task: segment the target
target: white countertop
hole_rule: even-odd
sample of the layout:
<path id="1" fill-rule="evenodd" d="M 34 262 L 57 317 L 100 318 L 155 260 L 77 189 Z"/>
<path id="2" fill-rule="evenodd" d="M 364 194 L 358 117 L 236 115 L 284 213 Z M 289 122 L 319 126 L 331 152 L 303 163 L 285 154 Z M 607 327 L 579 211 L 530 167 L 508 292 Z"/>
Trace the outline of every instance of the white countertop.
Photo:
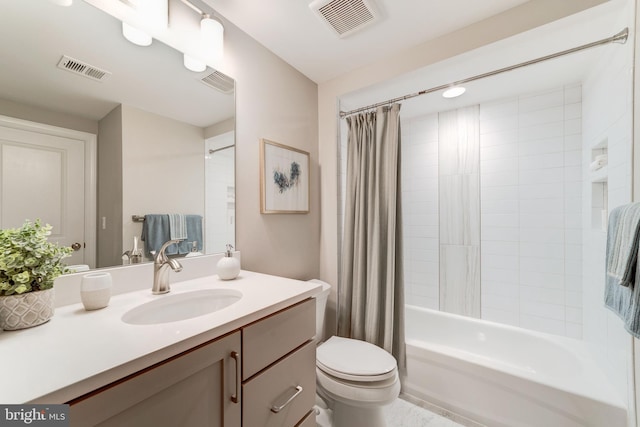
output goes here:
<path id="1" fill-rule="evenodd" d="M 121 320 L 122 315 L 133 307 L 165 296 L 151 294 L 151 287 L 145 290 L 112 296 L 108 307 L 94 311 L 85 311 L 81 303 L 56 308 L 53 318 L 45 324 L 25 330 L 0 332 L 0 353 L 4 362 L 0 379 L 0 404 L 38 403 L 63 403 L 203 343 L 235 330 L 240 327 L 314 295 L 321 289 L 319 284 L 246 271 L 242 271 L 237 279 L 224 282 L 214 275 L 172 284 L 169 295 L 199 289 L 224 288 L 234 289 L 243 293 L 242 300 L 219 311 L 192 319 L 154 325 L 129 325 Z"/>

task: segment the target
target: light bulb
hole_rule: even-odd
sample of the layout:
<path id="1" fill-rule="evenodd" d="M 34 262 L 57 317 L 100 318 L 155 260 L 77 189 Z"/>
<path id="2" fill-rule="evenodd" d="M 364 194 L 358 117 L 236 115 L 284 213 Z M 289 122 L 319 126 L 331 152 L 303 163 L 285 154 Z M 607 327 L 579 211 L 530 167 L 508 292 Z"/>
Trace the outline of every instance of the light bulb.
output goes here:
<path id="1" fill-rule="evenodd" d="M 184 53 L 183 60 L 184 66 L 191 71 L 197 72 L 201 72 L 205 70 L 207 65 L 203 62 L 197 59 L 192 57 L 185 54 Z"/>
<path id="2" fill-rule="evenodd" d="M 149 46 L 152 42 L 152 37 L 143 31 L 128 24 L 123 21 L 122 28 L 123 36 L 130 42 L 140 46 Z"/>
<path id="3" fill-rule="evenodd" d="M 213 62 L 222 60 L 224 53 L 224 28 L 218 20 L 212 18 L 207 14 L 203 14 L 201 22 L 201 35 L 207 58 L 210 58 Z"/>

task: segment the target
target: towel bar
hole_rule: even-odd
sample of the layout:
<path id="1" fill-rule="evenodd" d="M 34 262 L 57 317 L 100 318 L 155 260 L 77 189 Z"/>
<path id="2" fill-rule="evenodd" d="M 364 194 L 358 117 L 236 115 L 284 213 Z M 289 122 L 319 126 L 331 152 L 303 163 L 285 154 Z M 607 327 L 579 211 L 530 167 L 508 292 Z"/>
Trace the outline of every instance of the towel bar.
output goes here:
<path id="1" fill-rule="evenodd" d="M 142 216 L 138 215 L 132 215 L 132 221 L 135 222 L 144 222 L 145 218 L 145 217 L 143 214 Z"/>

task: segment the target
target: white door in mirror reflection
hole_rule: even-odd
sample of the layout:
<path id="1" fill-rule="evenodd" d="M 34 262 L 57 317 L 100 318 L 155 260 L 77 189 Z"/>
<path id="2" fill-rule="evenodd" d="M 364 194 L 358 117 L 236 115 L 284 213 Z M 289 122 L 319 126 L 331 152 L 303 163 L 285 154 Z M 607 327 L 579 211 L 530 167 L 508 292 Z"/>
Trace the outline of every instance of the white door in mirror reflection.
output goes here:
<path id="1" fill-rule="evenodd" d="M 50 240 L 64 246 L 70 246 L 75 242 L 85 242 L 84 231 L 84 181 L 84 142 L 75 139 L 44 134 L 38 132 L 4 127 L 0 126 L 0 228 L 20 227 L 27 218 L 33 221 L 38 219 L 53 226 Z M 74 252 L 71 257 L 65 260 L 66 264 L 84 264 L 84 252 L 82 248 Z"/>

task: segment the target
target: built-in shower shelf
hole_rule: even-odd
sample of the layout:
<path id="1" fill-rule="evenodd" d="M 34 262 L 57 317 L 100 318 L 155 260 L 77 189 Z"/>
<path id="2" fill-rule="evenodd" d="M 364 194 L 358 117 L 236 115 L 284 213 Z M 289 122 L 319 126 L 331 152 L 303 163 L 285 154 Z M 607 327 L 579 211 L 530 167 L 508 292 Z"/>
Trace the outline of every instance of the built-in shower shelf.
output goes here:
<path id="1" fill-rule="evenodd" d="M 591 182 L 596 183 L 600 183 L 607 182 L 608 180 L 608 168 L 609 167 L 605 166 L 593 172 L 590 173 Z"/>

